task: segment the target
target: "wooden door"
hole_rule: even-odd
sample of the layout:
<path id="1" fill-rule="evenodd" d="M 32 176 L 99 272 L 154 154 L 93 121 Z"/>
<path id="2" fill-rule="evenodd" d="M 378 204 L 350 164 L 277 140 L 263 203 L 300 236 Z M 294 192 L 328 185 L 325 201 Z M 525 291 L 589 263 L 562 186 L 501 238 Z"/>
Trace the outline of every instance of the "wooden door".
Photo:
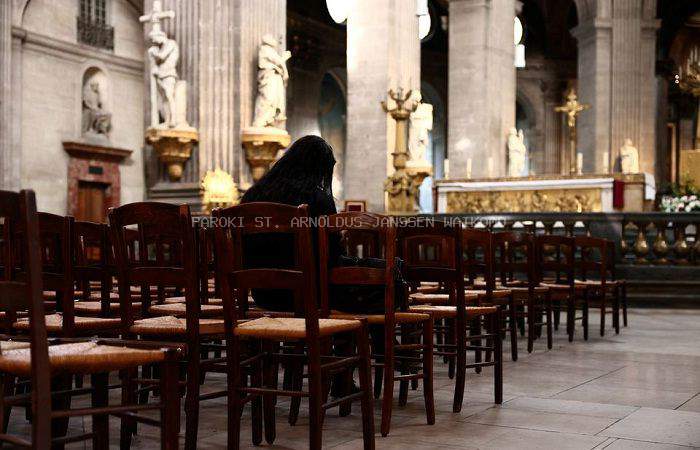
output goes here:
<path id="1" fill-rule="evenodd" d="M 78 187 L 78 208 L 76 212 L 76 220 L 103 223 L 106 221 L 106 209 L 105 205 L 107 185 L 102 183 L 88 182 L 80 181 Z"/>

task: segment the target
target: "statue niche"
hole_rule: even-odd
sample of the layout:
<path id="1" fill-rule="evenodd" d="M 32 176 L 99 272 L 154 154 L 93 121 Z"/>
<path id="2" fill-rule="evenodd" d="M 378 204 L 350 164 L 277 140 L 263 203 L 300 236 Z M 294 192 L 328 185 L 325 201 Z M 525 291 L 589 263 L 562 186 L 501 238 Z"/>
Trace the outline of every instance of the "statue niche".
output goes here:
<path id="1" fill-rule="evenodd" d="M 112 115 L 107 106 L 107 95 L 108 85 L 106 76 L 100 69 L 93 67 L 85 72 L 82 82 L 82 105 L 81 136 L 88 141 L 93 141 L 99 143 L 107 143 L 112 126 L 111 120 Z"/>

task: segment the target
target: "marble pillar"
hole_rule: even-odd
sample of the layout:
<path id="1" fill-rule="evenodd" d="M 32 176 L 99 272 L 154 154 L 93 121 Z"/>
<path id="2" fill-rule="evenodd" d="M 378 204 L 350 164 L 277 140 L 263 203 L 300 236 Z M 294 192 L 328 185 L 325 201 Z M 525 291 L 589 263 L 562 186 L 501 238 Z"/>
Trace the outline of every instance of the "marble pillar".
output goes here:
<path id="1" fill-rule="evenodd" d="M 579 0 L 577 4 L 579 11 L 579 25 L 572 31 L 578 42 L 578 93 L 580 102 L 591 104 L 591 109 L 579 116 L 578 143 L 579 150 L 584 156 L 584 172 L 602 171 L 604 153 L 608 152 L 613 164 L 625 139 L 630 138 L 639 149 L 641 172 L 655 173 L 656 150 L 656 94 L 655 61 L 656 31 L 660 24 L 656 17 L 656 0 Z"/>
<path id="2" fill-rule="evenodd" d="M 380 102 L 387 99 L 387 91 L 391 88 L 420 89 L 420 44 L 417 27 L 416 2 L 403 0 L 355 0 L 347 21 L 347 142 L 344 175 L 344 197 L 350 200 L 366 200 L 369 210 L 382 213 L 385 209 L 383 182 L 392 171 L 390 153 L 394 150 L 395 130 L 393 119 L 383 111 Z"/>
<path id="3" fill-rule="evenodd" d="M 263 35 L 269 33 L 286 41 L 286 0 L 164 0 L 163 9 L 176 11 L 176 18 L 164 25 L 165 31 L 181 45 L 180 77 L 189 83 L 187 117 L 190 124 L 199 130 L 200 139 L 196 150 L 186 166 L 182 181 L 175 189 L 187 188 L 199 196 L 199 184 L 205 173 L 218 167 L 229 173 L 241 187 L 246 188 L 252 181 L 240 140 L 241 128 L 251 125 L 257 84 L 256 77 L 257 52 Z M 145 10 L 149 10 L 152 0 L 146 0 Z"/>
<path id="4" fill-rule="evenodd" d="M 0 5 L 0 189 L 15 190 L 20 189 L 20 149 L 19 142 L 20 134 L 19 118 L 20 96 L 19 75 L 21 71 L 21 54 L 18 50 L 21 41 L 19 36 L 13 36 L 12 29 L 13 25 L 21 19 L 26 2 L 20 2 L 2 1 Z"/>
<path id="5" fill-rule="evenodd" d="M 514 63 L 513 25 L 516 5 L 514 0 L 449 0 L 449 57 L 448 80 L 448 149 L 451 178 L 464 178 L 467 174 L 467 160 L 472 160 L 472 178 L 488 177 L 489 158 L 493 161 L 493 176 L 506 175 L 506 139 L 509 128 L 515 127 L 516 71 Z"/>

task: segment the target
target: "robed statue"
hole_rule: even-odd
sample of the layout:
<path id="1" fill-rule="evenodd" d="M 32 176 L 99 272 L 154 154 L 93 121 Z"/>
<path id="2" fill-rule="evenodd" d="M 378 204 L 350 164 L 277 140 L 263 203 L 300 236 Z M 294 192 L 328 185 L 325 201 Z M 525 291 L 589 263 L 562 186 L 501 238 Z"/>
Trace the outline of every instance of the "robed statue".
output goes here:
<path id="1" fill-rule="evenodd" d="M 510 177 L 518 177 L 523 176 L 526 167 L 527 151 L 524 141 L 524 135 L 523 130 L 516 130 L 516 128 L 511 128 L 507 139 L 508 155 L 508 171 Z"/>
<path id="2" fill-rule="evenodd" d="M 83 87 L 82 100 L 82 134 L 88 136 L 103 136 L 106 138 L 111 129 L 111 113 L 107 112 L 104 105 L 102 95 L 102 88 L 100 82 L 93 78 L 88 80 Z"/>
<path id="3" fill-rule="evenodd" d="M 285 90 L 289 77 L 286 62 L 292 56 L 289 51 L 280 52 L 277 48 L 281 45 L 272 35 L 266 34 L 262 39 L 262 43 L 258 52 L 258 72 L 257 76 L 258 86 L 252 127 L 272 127 L 284 129 L 286 118 L 286 105 Z"/>

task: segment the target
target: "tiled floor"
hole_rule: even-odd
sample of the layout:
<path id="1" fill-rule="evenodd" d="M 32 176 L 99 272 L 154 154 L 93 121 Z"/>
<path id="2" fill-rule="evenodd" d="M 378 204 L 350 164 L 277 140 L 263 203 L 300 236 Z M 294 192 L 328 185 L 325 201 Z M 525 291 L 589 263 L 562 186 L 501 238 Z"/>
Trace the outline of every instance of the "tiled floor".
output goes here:
<path id="1" fill-rule="evenodd" d="M 507 356 L 505 367 L 504 405 L 492 405 L 492 370 L 468 376 L 464 407 L 460 415 L 451 412 L 453 382 L 448 378 L 443 364 L 436 363 L 436 395 L 437 423 L 433 427 L 425 424 L 421 391 L 411 392 L 406 407 L 395 406 L 391 433 L 387 438 L 376 437 L 378 449 L 454 449 L 458 448 L 569 449 L 647 449 L 654 450 L 700 447 L 700 311 L 632 310 L 629 317 L 630 325 L 617 336 L 611 331 L 601 338 L 596 331 L 586 343 L 578 333 L 574 343 L 569 343 L 562 329 L 555 333 L 554 349 L 547 352 L 544 340 L 538 341 L 534 352 L 528 356 L 521 340 L 521 358 L 513 364 Z M 339 418 L 335 410 L 329 411 L 324 428 L 324 448 L 355 449 L 362 447 L 358 406 L 351 417 Z M 225 448 L 226 428 L 225 399 L 203 402 L 198 448 L 207 449 Z M 304 408 L 297 426 L 291 428 L 286 422 L 287 402 L 279 401 L 277 439 L 273 448 L 307 448 L 307 421 Z M 149 449 L 157 447 L 157 433 L 142 426 L 132 448 Z M 243 448 L 250 445 L 250 422 L 244 419 Z M 21 427 L 23 415 L 14 413 L 11 427 Z M 89 428 L 89 420 L 72 422 L 73 429 Z M 112 435 L 113 447 L 118 448 L 118 433 L 115 420 Z M 206 386 L 221 386 L 223 379 L 210 377 Z M 377 404 L 375 411 L 378 426 L 380 410 Z M 592 324 L 597 324 L 597 316 L 592 318 Z"/>

